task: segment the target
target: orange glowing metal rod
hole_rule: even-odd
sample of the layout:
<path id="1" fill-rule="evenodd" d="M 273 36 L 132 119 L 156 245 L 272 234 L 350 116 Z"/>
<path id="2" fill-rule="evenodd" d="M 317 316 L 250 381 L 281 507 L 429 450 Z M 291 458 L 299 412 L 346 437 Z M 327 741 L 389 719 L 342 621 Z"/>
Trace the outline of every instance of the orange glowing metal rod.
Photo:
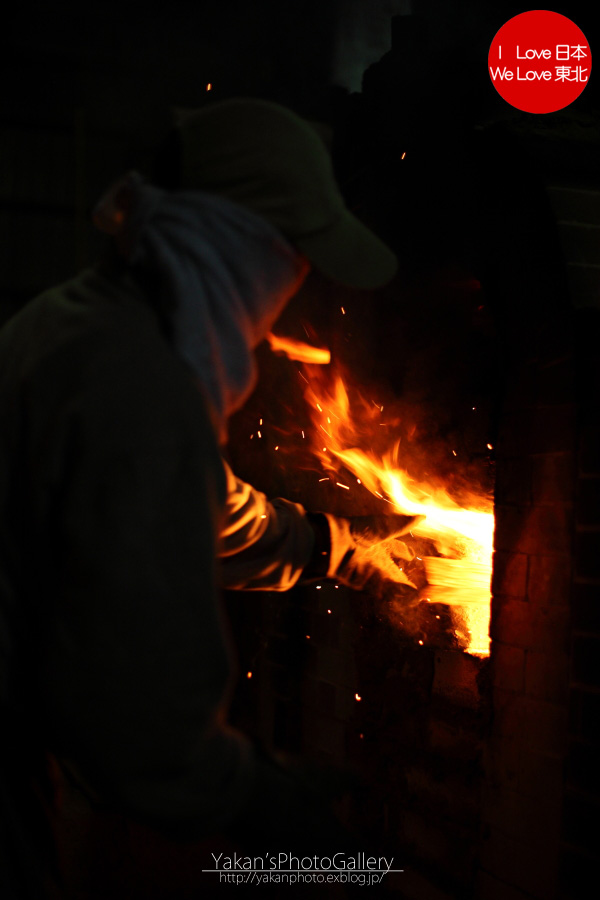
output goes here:
<path id="1" fill-rule="evenodd" d="M 331 354 L 328 348 L 318 348 L 300 341 L 295 340 L 291 338 L 282 337 L 269 332 L 266 337 L 273 352 L 284 355 L 293 360 L 311 364 L 322 365 L 326 365 L 330 363 L 331 359 Z"/>

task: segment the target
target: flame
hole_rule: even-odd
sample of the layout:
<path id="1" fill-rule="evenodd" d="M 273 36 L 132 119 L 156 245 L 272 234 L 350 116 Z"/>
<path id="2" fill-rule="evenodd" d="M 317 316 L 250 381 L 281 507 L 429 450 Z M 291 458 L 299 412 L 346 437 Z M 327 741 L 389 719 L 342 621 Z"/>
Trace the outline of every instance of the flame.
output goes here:
<path id="1" fill-rule="evenodd" d="M 399 442 L 379 455 L 372 448 L 381 436 L 377 434 L 381 421 L 382 406 L 361 396 L 352 409 L 344 380 L 337 370 L 325 379 L 322 371 L 310 366 L 304 366 L 305 398 L 311 409 L 315 430 L 314 451 L 324 468 L 338 477 L 331 480 L 339 487 L 349 490 L 349 486 L 338 479 L 340 464 L 353 474 L 360 485 L 404 514 L 426 516 L 413 530 L 412 535 L 432 540 L 441 556 L 423 559 L 428 584 L 426 600 L 452 605 L 459 623 L 456 634 L 466 641 L 468 653 L 483 656 L 489 655 L 490 590 L 494 526 L 493 505 L 490 498 L 476 491 L 469 492 L 467 501 L 459 504 L 442 485 L 414 480 L 401 463 Z M 323 432 L 327 436 L 326 447 L 322 446 Z"/>
<path id="2" fill-rule="evenodd" d="M 326 365 L 330 363 L 331 358 L 331 354 L 329 350 L 325 348 L 318 348 L 300 341 L 290 338 L 278 336 L 270 332 L 265 336 L 273 352 L 287 356 L 290 359 L 306 363 L 321 365 Z"/>

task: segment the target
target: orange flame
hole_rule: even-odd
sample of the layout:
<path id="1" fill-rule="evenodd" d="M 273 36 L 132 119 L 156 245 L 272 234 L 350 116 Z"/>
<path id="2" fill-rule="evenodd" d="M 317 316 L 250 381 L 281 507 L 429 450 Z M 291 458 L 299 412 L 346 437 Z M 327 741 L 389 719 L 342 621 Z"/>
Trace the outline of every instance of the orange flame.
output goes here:
<path id="1" fill-rule="evenodd" d="M 331 354 L 329 350 L 325 348 L 318 348 L 300 341 L 290 338 L 278 336 L 270 332 L 265 336 L 273 352 L 286 356 L 290 359 L 306 363 L 321 365 L 326 365 L 330 363 L 331 358 Z"/>
<path id="2" fill-rule="evenodd" d="M 467 653 L 483 656 L 489 655 L 490 589 L 494 525 L 492 499 L 473 491 L 468 498 L 468 505 L 458 504 L 442 486 L 415 481 L 400 463 L 398 443 L 383 454 L 377 454 L 372 450 L 373 438 L 381 422 L 375 421 L 384 408 L 361 397 L 358 410 L 351 410 L 348 392 L 339 372 L 327 384 L 318 370 L 309 366 L 304 369 L 306 383 L 305 397 L 311 409 L 316 429 L 314 452 L 326 470 L 337 474 L 340 462 L 374 495 L 389 502 L 401 513 L 427 517 L 413 529 L 413 534 L 432 540 L 441 557 L 427 557 L 423 560 L 428 583 L 427 596 L 428 601 L 451 605 L 459 615 L 464 633 L 456 632 L 467 641 Z M 327 438 L 327 447 L 322 447 L 323 431 Z M 348 485 L 335 481 L 339 486 L 348 489 Z"/>

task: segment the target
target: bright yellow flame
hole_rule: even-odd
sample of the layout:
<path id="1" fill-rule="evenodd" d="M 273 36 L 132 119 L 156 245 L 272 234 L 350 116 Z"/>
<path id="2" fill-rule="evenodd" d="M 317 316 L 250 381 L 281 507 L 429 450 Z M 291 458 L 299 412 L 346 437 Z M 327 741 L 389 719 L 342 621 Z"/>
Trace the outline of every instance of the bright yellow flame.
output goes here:
<path id="1" fill-rule="evenodd" d="M 317 348 L 303 342 L 291 338 L 281 337 L 270 332 L 265 336 L 273 352 L 284 355 L 293 360 L 312 364 L 325 365 L 329 363 L 331 359 L 331 352 L 326 348 Z"/>
<path id="2" fill-rule="evenodd" d="M 468 506 L 460 506 L 443 487 L 416 481 L 399 465 L 398 444 L 382 456 L 352 444 L 360 443 L 360 432 L 369 427 L 381 410 L 376 406 L 377 413 L 363 398 L 359 423 L 353 416 L 346 387 L 341 377 L 336 374 L 332 385 L 317 381 L 316 370 L 304 369 L 310 384 L 305 393 L 316 425 L 328 433 L 328 456 L 317 452 L 324 468 L 336 473 L 336 458 L 373 494 L 388 501 L 404 514 L 426 516 L 413 530 L 414 534 L 432 540 L 441 556 L 424 559 L 429 601 L 449 604 L 454 607 L 468 637 L 468 653 L 489 656 L 490 587 L 493 547 L 494 519 L 491 499 L 473 491 Z M 348 487 L 336 481 L 340 487 Z"/>

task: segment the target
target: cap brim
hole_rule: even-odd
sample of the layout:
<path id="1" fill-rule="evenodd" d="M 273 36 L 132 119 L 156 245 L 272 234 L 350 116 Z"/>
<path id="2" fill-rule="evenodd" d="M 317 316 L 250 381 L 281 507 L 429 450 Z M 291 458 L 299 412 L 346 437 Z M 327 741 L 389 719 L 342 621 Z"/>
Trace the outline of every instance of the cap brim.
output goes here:
<path id="1" fill-rule="evenodd" d="M 296 237 L 293 242 L 317 270 L 331 279 L 345 286 L 357 289 L 375 289 L 383 286 L 391 281 L 397 271 L 398 261 L 394 253 L 371 231 L 346 209 L 335 224 L 320 232 L 304 237 Z"/>

